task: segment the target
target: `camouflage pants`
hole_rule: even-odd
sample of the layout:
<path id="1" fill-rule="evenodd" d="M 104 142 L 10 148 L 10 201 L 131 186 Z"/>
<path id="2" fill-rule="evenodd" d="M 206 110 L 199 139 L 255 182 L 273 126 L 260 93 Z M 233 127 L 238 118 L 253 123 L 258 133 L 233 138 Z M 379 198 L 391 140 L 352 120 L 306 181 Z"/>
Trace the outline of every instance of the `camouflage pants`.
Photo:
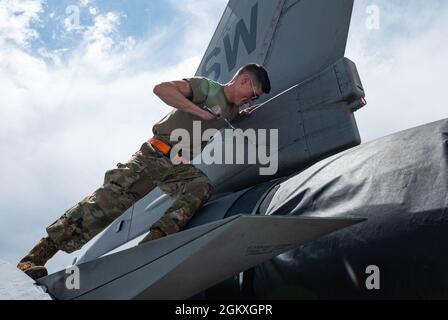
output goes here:
<path id="1" fill-rule="evenodd" d="M 211 183 L 205 174 L 190 164 L 173 165 L 170 159 L 164 156 L 153 148 L 150 144 L 145 143 L 137 153 L 125 164 L 118 164 L 117 168 L 106 172 L 103 186 L 73 207 L 66 211 L 64 215 L 47 228 L 48 235 L 56 244 L 59 249 L 68 253 L 78 250 L 86 243 L 103 230 L 137 201 L 146 195 L 157 186 L 175 200 L 170 208 L 165 212 L 164 216 L 150 228 L 158 228 L 167 234 L 175 233 L 181 230 L 208 198 L 212 190 Z"/>

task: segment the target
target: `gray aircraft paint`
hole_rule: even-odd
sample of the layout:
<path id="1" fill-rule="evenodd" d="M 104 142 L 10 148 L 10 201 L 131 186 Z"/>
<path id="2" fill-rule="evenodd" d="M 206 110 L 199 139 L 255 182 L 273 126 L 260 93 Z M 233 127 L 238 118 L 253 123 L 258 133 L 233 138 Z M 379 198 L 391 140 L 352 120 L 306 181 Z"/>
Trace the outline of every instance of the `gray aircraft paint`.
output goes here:
<path id="1" fill-rule="evenodd" d="M 318 0 L 257 0 L 235 1 L 231 0 L 228 4 L 223 14 L 206 52 L 197 70 L 196 75 L 208 76 L 222 83 L 228 82 L 240 66 L 250 62 L 254 62 L 264 65 L 269 72 L 272 84 L 272 93 L 264 98 L 266 100 L 314 75 L 344 56 L 346 42 L 353 5 L 353 0 L 340 0 L 336 1 Z"/>
<path id="2" fill-rule="evenodd" d="M 47 288 L 52 295 L 58 299 L 186 299 L 237 273 L 288 250 L 327 234 L 363 221 L 359 219 L 338 219 L 236 215 L 231 217 L 213 222 L 136 247 L 123 251 L 80 265 L 80 290 L 68 290 L 66 286 L 67 275 L 64 271 L 39 279 L 38 283 Z"/>
<path id="3" fill-rule="evenodd" d="M 229 72 L 235 69 L 237 62 L 240 40 L 241 40 L 248 54 L 250 54 L 256 49 L 257 45 L 258 14 L 258 2 L 251 8 L 250 23 L 250 30 L 248 30 L 244 19 L 240 19 L 236 25 L 235 31 L 232 44 L 230 38 L 230 33 L 226 34 L 223 40 L 223 44 L 225 51 L 226 60 Z M 214 58 L 218 56 L 222 51 L 221 47 L 215 47 L 210 54 L 207 55 L 201 69 L 201 74 L 206 77 L 217 80 L 221 77 L 221 64 L 216 62 L 208 68 L 208 63 Z"/>

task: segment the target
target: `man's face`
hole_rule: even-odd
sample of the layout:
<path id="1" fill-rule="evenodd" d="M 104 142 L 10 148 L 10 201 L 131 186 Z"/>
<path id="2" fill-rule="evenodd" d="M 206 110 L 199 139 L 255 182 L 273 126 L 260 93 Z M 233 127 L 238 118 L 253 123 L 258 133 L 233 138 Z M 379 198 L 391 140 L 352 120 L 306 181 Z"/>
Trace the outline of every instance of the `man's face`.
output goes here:
<path id="1" fill-rule="evenodd" d="M 263 92 L 260 84 L 254 81 L 251 76 L 247 74 L 242 74 L 239 79 L 235 97 L 235 105 L 239 107 L 244 106 L 242 105 L 249 103 L 251 106 L 263 93 Z"/>

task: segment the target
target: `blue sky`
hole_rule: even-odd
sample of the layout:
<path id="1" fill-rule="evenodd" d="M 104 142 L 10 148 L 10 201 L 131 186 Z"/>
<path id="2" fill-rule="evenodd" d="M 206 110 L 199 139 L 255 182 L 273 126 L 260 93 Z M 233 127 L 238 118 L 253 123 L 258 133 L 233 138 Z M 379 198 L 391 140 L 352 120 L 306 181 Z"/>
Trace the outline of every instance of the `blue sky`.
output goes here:
<path id="1" fill-rule="evenodd" d="M 19 260 L 45 232 L 45 227 L 101 184 L 105 171 L 128 159 L 151 134 L 152 125 L 170 110 L 152 94 L 152 87 L 158 82 L 186 77 L 194 74 L 227 2 L 223 0 L 156 0 L 0 0 L 0 175 L 2 182 L 0 201 L 2 222 L 0 226 L 0 258 L 12 262 Z M 448 49 L 448 3 L 444 0 L 419 1 L 356 0 L 346 55 L 356 63 L 367 94 L 368 106 L 355 115 L 364 142 L 401 130 L 447 117 L 448 113 L 444 102 Z M 365 9 L 374 4 L 380 9 L 380 29 L 368 30 L 364 24 L 369 16 Z M 72 256 L 61 253 L 49 265 L 50 271 L 56 271 L 71 262 Z M 79 26 L 73 26 L 71 5 L 79 9 Z"/>
<path id="2" fill-rule="evenodd" d="M 190 18 L 183 15 L 174 1 L 145 1 L 141 0 L 127 1 L 118 0 L 100 1 L 96 0 L 84 1 L 62 0 L 50 0 L 42 4 L 45 14 L 41 14 L 41 20 L 32 22 L 30 26 L 39 32 L 39 38 L 30 43 L 34 54 L 39 54 L 38 50 L 43 47 L 53 51 L 63 50 L 61 56 L 65 63 L 84 40 L 86 29 L 95 24 L 96 19 L 105 13 L 111 13 L 116 19 L 116 30 L 110 35 L 116 43 L 123 41 L 130 40 L 137 46 L 155 34 L 169 30 L 169 34 L 164 37 L 163 48 L 159 47 L 162 51 L 168 50 L 176 54 L 162 56 L 155 53 L 155 57 L 160 59 L 158 66 L 163 67 L 178 60 L 179 42 L 175 40 L 183 36 L 188 29 L 184 27 L 189 23 Z M 73 10 L 74 6 L 79 13 L 79 29 L 67 30 L 66 19 L 73 23 Z M 151 63 L 149 66 L 154 67 Z"/>
<path id="3" fill-rule="evenodd" d="M 446 58 L 448 51 L 447 35 L 448 31 L 448 2 L 436 0 L 428 1 L 378 1 L 356 0 L 348 42 L 346 56 L 356 63 L 367 94 L 368 106 L 356 115 L 358 127 L 364 142 L 402 130 L 444 118 L 448 115 L 443 96 L 445 89 L 445 76 L 448 70 Z M 366 8 L 371 5 L 376 5 L 380 10 L 380 27 L 377 31 L 365 29 Z"/>

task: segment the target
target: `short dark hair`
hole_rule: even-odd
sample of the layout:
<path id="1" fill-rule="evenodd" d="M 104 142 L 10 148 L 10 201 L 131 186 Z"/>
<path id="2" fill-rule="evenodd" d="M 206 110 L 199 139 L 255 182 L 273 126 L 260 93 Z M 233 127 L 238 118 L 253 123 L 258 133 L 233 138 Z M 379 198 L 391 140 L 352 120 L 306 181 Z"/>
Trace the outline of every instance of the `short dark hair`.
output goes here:
<path id="1" fill-rule="evenodd" d="M 268 74 L 266 70 L 263 66 L 253 63 L 249 63 L 251 64 L 246 64 L 245 66 L 241 67 L 237 73 L 237 76 L 242 74 L 244 73 L 248 73 L 252 75 L 255 79 L 255 80 L 261 84 L 263 92 L 266 94 L 269 94 L 271 90 L 271 86 L 270 81 Z"/>

